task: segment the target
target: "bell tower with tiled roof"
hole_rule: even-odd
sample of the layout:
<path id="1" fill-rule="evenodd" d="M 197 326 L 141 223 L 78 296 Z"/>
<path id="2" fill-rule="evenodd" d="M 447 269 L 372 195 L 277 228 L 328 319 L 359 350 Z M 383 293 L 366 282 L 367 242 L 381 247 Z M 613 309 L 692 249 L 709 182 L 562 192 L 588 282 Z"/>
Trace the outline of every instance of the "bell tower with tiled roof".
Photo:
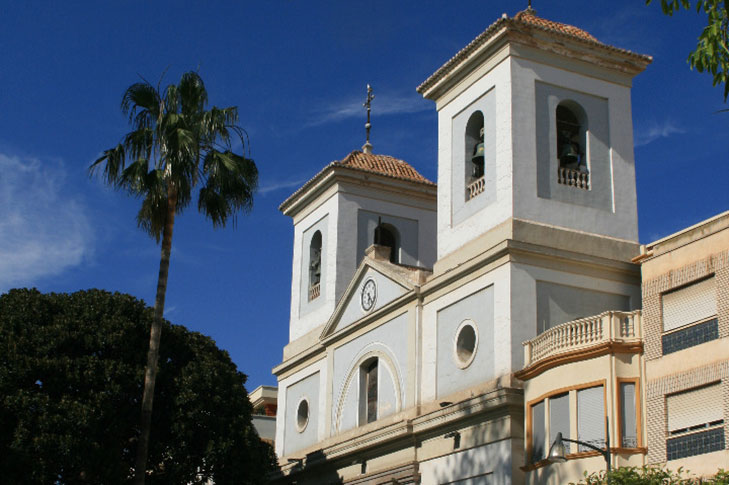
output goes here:
<path id="1" fill-rule="evenodd" d="M 309 334 L 318 336 L 345 290 L 369 246 L 376 242 L 391 246 L 391 263 L 411 267 L 431 268 L 436 259 L 435 234 L 436 215 L 435 211 L 436 185 L 421 175 L 408 163 L 395 157 L 365 152 L 373 149 L 368 139 L 363 151 L 355 150 L 342 159 L 330 163 L 281 204 L 280 210 L 294 220 L 294 245 L 290 326 L 291 348 L 298 348 L 296 341 L 309 341 L 301 338 Z"/>
<path id="2" fill-rule="evenodd" d="M 531 7 L 510 17 L 505 14 L 454 56 L 417 88 L 423 96 L 434 101 L 439 114 L 438 231 L 439 260 L 508 220 L 516 219 L 633 242 L 637 241 L 637 212 L 630 98 L 631 80 L 651 62 L 651 58 L 602 43 L 584 29 L 540 17 Z"/>

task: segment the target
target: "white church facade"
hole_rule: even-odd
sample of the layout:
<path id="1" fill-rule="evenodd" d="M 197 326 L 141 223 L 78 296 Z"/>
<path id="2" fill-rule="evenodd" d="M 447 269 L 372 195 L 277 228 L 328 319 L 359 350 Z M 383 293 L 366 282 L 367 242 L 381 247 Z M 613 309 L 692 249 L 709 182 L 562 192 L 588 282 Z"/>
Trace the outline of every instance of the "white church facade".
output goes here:
<path id="1" fill-rule="evenodd" d="M 289 342 L 274 373 L 279 381 L 275 447 L 282 467 L 274 483 L 321 484 L 484 484 L 563 483 L 580 478 L 584 469 L 598 470 L 605 465 L 599 452 L 567 444 L 568 464 L 552 465 L 545 458 L 557 433 L 607 449 L 614 466 L 662 462 L 666 442 L 666 391 L 654 384 L 655 400 L 646 399 L 650 368 L 665 380 L 678 371 L 657 371 L 662 354 L 644 339 L 641 268 L 658 256 L 639 245 L 630 94 L 632 79 L 647 67 L 652 58 L 600 43 L 582 29 L 542 19 L 531 9 L 496 21 L 418 87 L 418 92 L 433 102 L 438 113 L 438 185 L 425 179 L 404 161 L 372 153 L 370 144 L 329 165 L 281 204 L 281 211 L 294 220 L 294 237 Z M 729 380 L 721 363 L 703 384 L 711 394 L 729 402 Z M 717 320 L 716 339 L 729 341 L 729 310 L 716 310 L 701 321 Z M 729 408 L 725 403 L 719 418 L 707 422 L 711 431 L 727 428 Z M 725 235 L 712 238 L 713 257 L 723 262 Z M 663 412 L 662 422 L 646 427 L 650 410 Z M 663 440 L 663 450 L 651 456 L 649 440 Z M 720 453 L 729 458 L 722 430 Z M 714 223 L 712 231 L 729 233 Z"/>

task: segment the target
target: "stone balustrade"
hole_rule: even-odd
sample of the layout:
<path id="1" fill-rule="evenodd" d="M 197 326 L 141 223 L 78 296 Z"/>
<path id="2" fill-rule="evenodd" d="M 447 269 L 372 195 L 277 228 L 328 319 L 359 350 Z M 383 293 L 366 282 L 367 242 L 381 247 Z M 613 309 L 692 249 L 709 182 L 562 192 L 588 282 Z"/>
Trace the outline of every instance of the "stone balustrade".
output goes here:
<path id="1" fill-rule="evenodd" d="M 589 347 L 603 342 L 616 341 L 642 341 L 641 310 L 630 312 L 609 311 L 598 315 L 567 322 L 549 329 L 531 340 L 524 342 L 524 367 L 528 366 L 548 357 Z"/>
<path id="2" fill-rule="evenodd" d="M 316 284 L 310 286 L 309 293 L 309 299 L 310 301 L 315 299 L 320 296 L 320 283 L 316 283 Z"/>
<path id="3" fill-rule="evenodd" d="M 590 180 L 589 173 L 563 167 L 559 167 L 558 172 L 558 183 L 561 184 L 576 187 L 581 189 L 590 190 Z"/>
<path id="4" fill-rule="evenodd" d="M 467 190 L 469 195 L 469 200 L 480 194 L 484 191 L 485 187 L 485 178 L 483 176 L 471 183 L 467 186 Z"/>

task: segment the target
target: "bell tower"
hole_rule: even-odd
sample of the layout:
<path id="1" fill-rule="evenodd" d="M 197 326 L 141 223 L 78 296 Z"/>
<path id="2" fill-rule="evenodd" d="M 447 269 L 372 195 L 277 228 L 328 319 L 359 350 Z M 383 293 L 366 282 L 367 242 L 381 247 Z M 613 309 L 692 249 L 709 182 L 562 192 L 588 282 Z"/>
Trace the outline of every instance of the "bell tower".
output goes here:
<path id="1" fill-rule="evenodd" d="M 443 258 L 511 219 L 637 243 L 638 234 L 630 91 L 633 77 L 645 69 L 652 58 L 603 44 L 583 29 L 540 18 L 531 7 L 510 18 L 503 16 L 420 85 L 417 91 L 435 102 L 438 113 L 438 259 Z"/>
<path id="2" fill-rule="evenodd" d="M 370 138 L 371 123 L 370 118 L 371 104 L 374 97 L 372 86 L 367 85 L 367 97 L 363 105 L 367 112 L 366 141 L 361 150 L 354 151 L 341 160 L 333 161 L 282 203 L 279 209 L 294 220 L 294 241 L 290 327 L 290 344 L 285 350 L 285 355 L 294 354 L 313 342 L 304 336 L 318 337 L 350 282 L 368 247 L 375 243 L 390 246 L 390 262 L 400 265 L 431 268 L 436 258 L 435 239 L 432 235 L 436 232 L 436 185 L 421 175 L 408 163 L 390 156 L 374 154 Z"/>

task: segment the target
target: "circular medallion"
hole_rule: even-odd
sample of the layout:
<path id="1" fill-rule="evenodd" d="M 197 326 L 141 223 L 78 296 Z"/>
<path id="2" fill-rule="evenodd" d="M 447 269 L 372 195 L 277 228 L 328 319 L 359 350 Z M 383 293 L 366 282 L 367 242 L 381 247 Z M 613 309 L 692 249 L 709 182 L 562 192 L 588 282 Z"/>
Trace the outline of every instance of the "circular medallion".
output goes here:
<path id="1" fill-rule="evenodd" d="M 370 278 L 364 284 L 362 288 L 361 295 L 361 306 L 364 311 L 367 312 L 373 309 L 376 301 L 377 293 L 377 289 L 376 284 L 374 280 Z"/>

